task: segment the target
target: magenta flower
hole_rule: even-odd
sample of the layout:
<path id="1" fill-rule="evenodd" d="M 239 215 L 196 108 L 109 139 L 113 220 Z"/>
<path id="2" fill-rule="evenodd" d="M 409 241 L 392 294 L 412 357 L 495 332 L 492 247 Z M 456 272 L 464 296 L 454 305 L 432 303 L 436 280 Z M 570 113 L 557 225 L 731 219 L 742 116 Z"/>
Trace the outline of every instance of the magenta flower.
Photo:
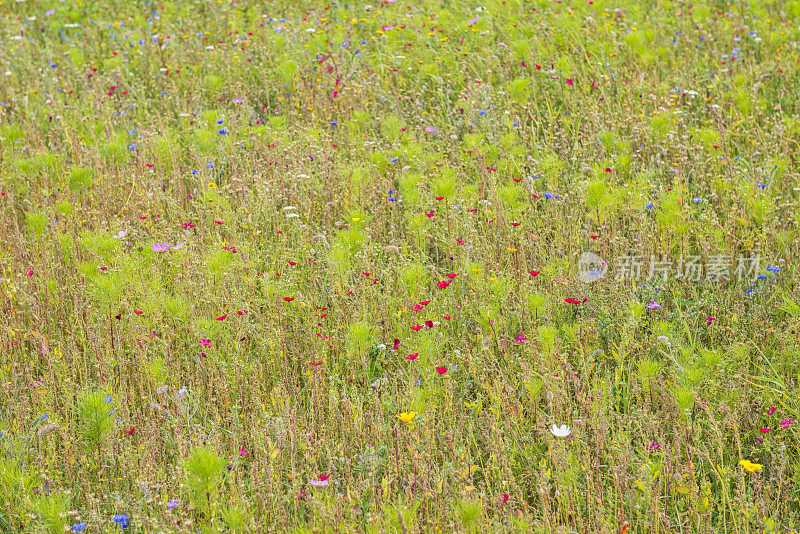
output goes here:
<path id="1" fill-rule="evenodd" d="M 768 411 L 768 415 L 770 415 L 774 414 L 777 409 L 777 407 L 770 407 Z"/>
<path id="2" fill-rule="evenodd" d="M 151 247 L 154 252 L 162 253 L 167 251 L 170 250 L 171 246 L 165 242 L 160 242 L 162 243 L 155 243 L 151 244 Z"/>
<path id="3" fill-rule="evenodd" d="M 527 341 L 528 340 L 526 336 L 524 334 L 520 334 L 514 338 L 514 341 L 517 343 L 523 343 Z"/>
<path id="4" fill-rule="evenodd" d="M 660 309 L 662 308 L 662 306 L 654 301 L 649 302 L 651 303 L 645 305 L 645 307 L 651 310 Z"/>
<path id="5" fill-rule="evenodd" d="M 779 423 L 782 428 L 787 430 L 789 426 L 793 423 L 794 419 L 792 418 L 786 418 Z"/>
<path id="6" fill-rule="evenodd" d="M 660 445 L 654 441 L 647 445 L 647 450 L 649 451 L 656 450 L 660 449 Z"/>
<path id="7" fill-rule="evenodd" d="M 769 432 L 770 432 L 771 429 L 770 428 L 762 427 L 758 429 L 760 430 L 759 431 L 765 434 Z"/>
<path id="8" fill-rule="evenodd" d="M 309 479 L 308 483 L 312 486 L 317 487 L 324 487 L 328 485 L 329 484 L 329 480 L 319 480 Z"/>

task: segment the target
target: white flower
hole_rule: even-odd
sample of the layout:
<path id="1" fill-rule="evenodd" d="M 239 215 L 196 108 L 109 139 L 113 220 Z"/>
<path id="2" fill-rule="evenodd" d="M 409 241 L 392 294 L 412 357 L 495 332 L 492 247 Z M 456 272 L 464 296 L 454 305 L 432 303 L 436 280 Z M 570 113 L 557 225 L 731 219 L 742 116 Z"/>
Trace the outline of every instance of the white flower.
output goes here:
<path id="1" fill-rule="evenodd" d="M 571 428 L 565 424 L 562 424 L 560 427 L 555 424 L 553 424 L 551 428 L 551 433 L 556 437 L 565 438 L 571 434 Z"/>
<path id="2" fill-rule="evenodd" d="M 663 335 L 661 335 L 657 337 L 656 340 L 665 345 L 669 346 L 670 344 L 670 342 L 667 336 Z"/>
<path id="3" fill-rule="evenodd" d="M 295 213 L 288 213 L 287 215 L 286 213 L 286 218 L 294 218 L 299 217 L 299 215 Z"/>

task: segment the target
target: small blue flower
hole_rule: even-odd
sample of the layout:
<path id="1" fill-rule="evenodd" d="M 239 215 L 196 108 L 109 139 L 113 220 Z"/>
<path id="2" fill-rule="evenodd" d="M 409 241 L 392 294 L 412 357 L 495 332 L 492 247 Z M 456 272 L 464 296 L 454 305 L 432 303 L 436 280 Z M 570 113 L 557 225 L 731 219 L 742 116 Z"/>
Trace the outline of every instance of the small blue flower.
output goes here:
<path id="1" fill-rule="evenodd" d="M 703 200 L 702 198 L 698 197 L 693 199 L 693 203 L 698 204 L 702 202 Z"/>
<path id="2" fill-rule="evenodd" d="M 207 163 L 206 167 L 210 169 L 215 167 L 214 166 L 213 162 L 208 162 L 210 163 Z"/>
<path id="3" fill-rule="evenodd" d="M 162 95 L 160 96 L 164 96 L 168 93 L 167 92 L 162 90 L 160 94 Z"/>
<path id="4" fill-rule="evenodd" d="M 650 210 L 653 209 L 655 203 L 651 202 L 646 205 L 646 209 Z"/>
<path id="5" fill-rule="evenodd" d="M 129 525 L 129 516 L 126 514 L 118 514 L 113 516 L 113 521 L 116 523 L 123 529 L 127 528 Z"/>
<path id="6" fill-rule="evenodd" d="M 114 397 L 108 396 L 104 398 L 104 400 L 106 403 L 110 403 L 113 402 L 113 398 Z"/>
<path id="7" fill-rule="evenodd" d="M 221 118 L 216 121 L 216 123 L 221 125 L 221 123 L 222 125 L 224 120 L 225 119 Z"/>
<path id="8" fill-rule="evenodd" d="M 756 186 L 762 189 L 765 189 L 766 185 L 765 183 L 761 183 Z"/>
<path id="9" fill-rule="evenodd" d="M 481 116 L 486 115 L 486 111 L 484 110 L 479 110 L 479 115 Z"/>
<path id="10" fill-rule="evenodd" d="M 49 417 L 49 415 L 47 414 L 45 414 L 41 416 L 41 420 L 43 421 L 47 421 Z"/>
<path id="11" fill-rule="evenodd" d="M 76 533 L 79 533 L 83 531 L 86 527 L 87 526 L 85 522 L 80 522 L 82 523 L 77 523 L 72 525 L 72 531 Z"/>
<path id="12" fill-rule="evenodd" d="M 393 163 L 398 161 L 399 158 L 397 157 L 393 157 L 390 161 Z"/>
<path id="13" fill-rule="evenodd" d="M 223 128 L 218 131 L 220 135 L 227 135 L 229 132 L 230 131 L 224 128 Z"/>
<path id="14" fill-rule="evenodd" d="M 515 122 L 511 124 L 515 127 L 518 127 L 519 125 L 519 123 L 517 122 Z"/>
<path id="15" fill-rule="evenodd" d="M 770 266 L 766 267 L 766 270 L 770 272 L 776 273 L 780 272 L 780 267 L 776 266 Z"/>
<path id="16" fill-rule="evenodd" d="M 552 199 L 553 197 L 553 193 L 549 191 L 548 191 L 544 193 L 544 198 L 548 200 Z"/>
<path id="17" fill-rule="evenodd" d="M 177 396 L 179 398 L 183 398 L 187 395 L 187 391 L 186 386 L 184 386 L 178 391 Z"/>
<path id="18" fill-rule="evenodd" d="M 192 173 L 194 175 L 196 175 L 200 172 L 197 170 L 193 170 Z"/>
<path id="19" fill-rule="evenodd" d="M 757 279 L 762 280 L 766 279 L 768 277 L 765 275 L 759 275 L 758 274 Z"/>
<path id="20" fill-rule="evenodd" d="M 334 126 L 338 125 L 338 121 L 332 121 L 329 123 L 333 126 Z"/>
<path id="21" fill-rule="evenodd" d="M 126 148 L 131 151 L 135 150 L 137 147 L 136 143 L 132 143 Z"/>

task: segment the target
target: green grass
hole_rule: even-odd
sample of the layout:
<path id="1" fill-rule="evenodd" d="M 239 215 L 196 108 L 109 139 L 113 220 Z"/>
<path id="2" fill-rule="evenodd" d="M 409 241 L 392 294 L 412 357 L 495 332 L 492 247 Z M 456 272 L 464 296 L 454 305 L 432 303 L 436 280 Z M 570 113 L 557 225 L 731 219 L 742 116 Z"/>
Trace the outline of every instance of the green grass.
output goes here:
<path id="1" fill-rule="evenodd" d="M 724 532 L 793 532 L 800 528 L 800 450 L 797 445 L 800 368 L 800 299 L 797 295 L 799 107 L 798 36 L 800 2 L 581 2 L 432 0 L 329 4 L 318 2 L 3 2 L 0 85 L 0 532 L 102 532 Z M 605 277 L 587 284 L 578 260 L 591 250 L 607 263 Z"/>

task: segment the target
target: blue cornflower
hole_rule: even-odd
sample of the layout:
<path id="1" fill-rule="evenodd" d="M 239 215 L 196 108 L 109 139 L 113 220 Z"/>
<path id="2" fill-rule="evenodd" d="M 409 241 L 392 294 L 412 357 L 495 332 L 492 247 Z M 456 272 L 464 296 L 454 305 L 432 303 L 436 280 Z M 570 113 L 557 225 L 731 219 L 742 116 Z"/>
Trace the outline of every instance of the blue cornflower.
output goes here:
<path id="1" fill-rule="evenodd" d="M 757 279 L 762 280 L 766 279 L 768 277 L 765 275 L 759 275 L 758 274 Z"/>
<path id="2" fill-rule="evenodd" d="M 49 417 L 49 415 L 47 414 L 45 414 L 41 416 L 41 420 L 43 421 L 47 421 Z"/>
<path id="3" fill-rule="evenodd" d="M 761 183 L 756 186 L 762 189 L 765 189 L 766 185 L 765 183 Z"/>
<path id="4" fill-rule="evenodd" d="M 366 40 L 362 40 L 361 39 L 360 44 L 367 44 L 367 41 Z"/>
<path id="5" fill-rule="evenodd" d="M 166 91 L 162 90 L 160 94 L 162 95 L 160 96 L 164 96 L 168 93 Z"/>
<path id="6" fill-rule="evenodd" d="M 544 198 L 548 200 L 553 198 L 553 196 L 552 192 L 548 191 L 544 193 Z"/>
<path id="7" fill-rule="evenodd" d="M 519 123 L 518 122 L 514 122 L 513 124 L 512 122 L 512 126 L 517 127 L 519 126 Z"/>
<path id="8" fill-rule="evenodd" d="M 187 391 L 186 386 L 183 386 L 178 392 L 177 394 L 178 398 L 183 398 L 187 395 Z"/>
<path id="9" fill-rule="evenodd" d="M 338 121 L 332 121 L 329 123 L 333 126 L 334 126 L 338 125 Z"/>
<path id="10" fill-rule="evenodd" d="M 135 150 L 137 147 L 136 143 L 132 143 L 126 148 L 131 151 Z"/>
<path id="11" fill-rule="evenodd" d="M 210 163 L 207 163 L 206 167 L 209 168 L 214 168 L 214 166 L 213 162 L 208 162 Z"/>
<path id="12" fill-rule="evenodd" d="M 702 198 L 698 197 L 693 199 L 693 203 L 698 204 L 702 202 L 703 200 Z"/>
<path id="13" fill-rule="evenodd" d="M 653 209 L 655 203 L 651 202 L 646 205 L 646 209 L 650 210 Z"/>
<path id="14" fill-rule="evenodd" d="M 113 398 L 114 397 L 108 396 L 104 398 L 104 400 L 106 403 L 110 403 L 113 402 Z"/>
<path id="15" fill-rule="evenodd" d="M 76 533 L 79 533 L 83 531 L 86 527 L 87 526 L 85 522 L 80 522 L 82 523 L 77 523 L 72 525 L 72 531 Z"/>
<path id="16" fill-rule="evenodd" d="M 766 270 L 771 272 L 776 273 L 780 272 L 780 267 L 776 266 L 770 266 L 766 267 Z"/>
<path id="17" fill-rule="evenodd" d="M 479 115 L 482 116 L 486 114 L 486 111 L 484 110 L 479 110 Z"/>
<path id="18" fill-rule="evenodd" d="M 229 132 L 230 131 L 224 128 L 223 128 L 218 131 L 220 135 L 227 135 Z"/>
<path id="19" fill-rule="evenodd" d="M 116 523 L 123 529 L 128 527 L 129 525 L 129 516 L 126 514 L 118 514 L 113 516 L 113 521 Z"/>
<path id="20" fill-rule="evenodd" d="M 200 172 L 197 170 L 193 170 L 192 173 L 194 175 L 196 175 Z"/>
<path id="21" fill-rule="evenodd" d="M 221 118 L 216 121 L 216 123 L 221 125 L 221 123 L 222 125 L 224 120 L 225 119 Z"/>
<path id="22" fill-rule="evenodd" d="M 390 161 L 393 163 L 398 161 L 399 158 L 397 157 L 393 157 Z"/>

